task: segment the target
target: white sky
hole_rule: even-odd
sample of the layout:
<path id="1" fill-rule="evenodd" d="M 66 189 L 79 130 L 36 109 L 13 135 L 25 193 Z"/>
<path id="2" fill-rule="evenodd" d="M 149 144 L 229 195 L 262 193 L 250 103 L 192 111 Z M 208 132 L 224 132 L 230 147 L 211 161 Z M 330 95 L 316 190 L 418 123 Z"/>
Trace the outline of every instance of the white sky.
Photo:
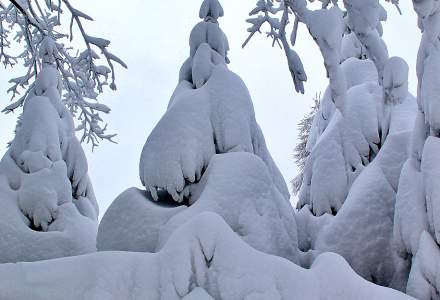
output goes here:
<path id="1" fill-rule="evenodd" d="M 112 108 L 112 113 L 105 118 L 111 131 L 118 134 L 116 145 L 105 142 L 91 154 L 89 145 L 85 147 L 89 163 L 89 171 L 101 210 L 101 216 L 117 195 L 132 186 L 140 186 L 138 175 L 138 164 L 142 148 L 147 137 L 165 111 L 169 99 L 176 85 L 180 66 L 189 54 L 188 37 L 193 26 L 198 22 L 198 11 L 202 0 L 164 0 L 158 1 L 146 0 L 133 0 L 126 4 L 122 1 L 112 0 L 75 0 L 73 4 L 93 17 L 95 22 L 86 24 L 87 32 L 112 40 L 111 51 L 121 57 L 129 66 L 129 70 L 117 69 L 118 92 L 105 92 L 99 99 Z M 303 25 L 295 48 L 302 58 L 308 77 L 305 95 L 296 94 L 288 71 L 283 53 L 279 48 L 271 48 L 271 43 L 262 35 L 256 36 L 244 50 L 240 46 L 247 36 L 245 19 L 257 0 L 221 0 L 226 16 L 220 19 L 220 25 L 228 37 L 231 48 L 229 55 L 231 61 L 230 69 L 240 75 L 247 85 L 253 98 L 257 119 L 265 135 L 269 149 L 287 181 L 294 177 L 297 171 L 292 155 L 297 141 L 297 123 L 309 111 L 314 94 L 324 91 L 327 84 L 322 59 L 318 49 Z M 415 15 L 410 1 L 400 1 L 404 16 L 399 16 L 394 8 L 387 3 L 383 4 L 389 11 L 388 22 L 384 24 L 385 38 L 391 56 L 402 56 L 410 64 L 410 91 L 415 93 L 417 82 L 415 71 L 415 63 L 420 37 Z M 6 143 L 12 139 L 16 115 L 0 115 L 0 156 L 6 151 Z M 9 96 L 5 94 L 11 74 L 10 70 L 0 69 L 0 106 L 4 108 L 9 102 Z"/>

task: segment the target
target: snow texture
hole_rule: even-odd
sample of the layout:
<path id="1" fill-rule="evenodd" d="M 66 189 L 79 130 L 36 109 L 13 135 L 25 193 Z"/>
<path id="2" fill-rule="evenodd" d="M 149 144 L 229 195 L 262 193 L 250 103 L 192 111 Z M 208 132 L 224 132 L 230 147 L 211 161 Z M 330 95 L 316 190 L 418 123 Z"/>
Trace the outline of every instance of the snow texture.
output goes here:
<path id="1" fill-rule="evenodd" d="M 395 291 L 368 283 L 355 274 L 340 256 L 329 253 L 319 256 L 310 269 L 303 269 L 285 259 L 265 254 L 254 249 L 241 240 L 218 215 L 211 213 L 202 213 L 175 231 L 160 252 L 153 254 L 122 252 L 100 252 L 83 256 L 33 263 L 6 264 L 0 265 L 0 298 L 5 300 L 38 299 L 180 299 L 271 299 L 369 299 L 411 299 L 410 297 Z"/>
<path id="2" fill-rule="evenodd" d="M 98 209 L 91 183 L 87 174 L 87 163 L 84 152 L 74 134 L 73 120 L 70 113 L 60 100 L 61 80 L 57 70 L 49 65 L 45 65 L 40 73 L 24 105 L 24 111 L 17 126 L 16 135 L 4 157 L 0 162 L 0 197 L 2 201 L 2 209 L 0 213 L 0 263 L 11 262 L 40 260 L 87 253 L 95 251 Z"/>
<path id="3" fill-rule="evenodd" d="M 168 207 L 163 201 L 155 202 L 148 194 L 136 189 L 129 189 L 116 199 L 104 216 L 99 227 L 98 239 L 98 250 L 115 250 L 153 252 L 160 250 L 171 234 L 189 220 L 204 212 L 212 212 L 220 214 L 234 232 L 250 245 L 263 252 L 283 257 L 295 262 L 298 262 L 297 246 L 297 232 L 293 209 L 280 193 L 272 181 L 267 168 L 263 161 L 255 155 L 248 153 L 229 153 L 214 156 L 199 183 L 191 186 L 193 206 L 169 207 L 173 200 L 168 200 Z"/>

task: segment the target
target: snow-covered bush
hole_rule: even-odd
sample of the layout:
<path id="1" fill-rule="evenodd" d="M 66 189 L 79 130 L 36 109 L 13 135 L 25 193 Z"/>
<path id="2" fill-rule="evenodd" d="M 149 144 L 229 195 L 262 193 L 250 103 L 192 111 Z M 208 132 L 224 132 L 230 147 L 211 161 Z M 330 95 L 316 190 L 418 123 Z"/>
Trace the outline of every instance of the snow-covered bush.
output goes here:
<path id="1" fill-rule="evenodd" d="M 100 252 L 88 255 L 34 263 L 0 265 L 0 298 L 5 300 L 38 299 L 145 299 L 250 299 L 345 299 L 376 300 L 413 299 L 401 293 L 369 283 L 355 274 L 340 256 L 330 253 L 319 256 L 309 270 L 301 268 L 285 259 L 260 252 L 252 248 L 240 239 L 230 228 L 221 217 L 212 213 L 203 213 L 184 224 L 173 233 L 160 252 L 153 254 L 121 252 Z"/>
<path id="2" fill-rule="evenodd" d="M 96 240 L 98 208 L 91 183 L 87 173 L 87 163 L 84 152 L 75 136 L 73 120 L 71 114 L 61 101 L 61 94 L 62 85 L 60 76 L 55 66 L 45 63 L 28 95 L 21 119 L 16 128 L 16 135 L 9 148 L 0 163 L 0 199 L 2 203 L 0 222 L 0 263 L 39 260 L 88 253 L 96 250 Z"/>
<path id="3" fill-rule="evenodd" d="M 93 20 L 90 16 L 74 7 L 69 0 L 51 1 L 36 0 L 32 1 L 18 0 L 12 0 L 5 3 L 0 2 L 0 62 L 5 68 L 20 65 L 24 66 L 24 74 L 16 78 L 9 79 L 11 86 L 8 91 L 12 94 L 13 99 L 24 90 L 24 94 L 2 111 L 8 113 L 14 111 L 23 105 L 36 84 L 36 79 L 46 63 L 51 63 L 58 69 L 61 75 L 62 98 L 63 104 L 67 106 L 71 114 L 80 121 L 77 130 L 82 132 L 81 141 L 85 141 L 95 147 L 102 139 L 111 141 L 115 135 L 106 133 L 107 126 L 102 124 L 102 114 L 111 112 L 108 107 L 96 101 L 98 95 L 104 91 L 104 87 L 108 85 L 111 89 L 116 90 L 114 62 L 126 67 L 123 61 L 109 51 L 110 41 L 102 38 L 89 35 L 84 28 L 83 22 Z M 82 37 L 83 47 L 78 48 L 77 43 L 72 43 L 75 33 Z M 70 17 L 70 26 L 63 25 Z M 95 51 L 99 50 L 102 54 L 102 60 Z"/>

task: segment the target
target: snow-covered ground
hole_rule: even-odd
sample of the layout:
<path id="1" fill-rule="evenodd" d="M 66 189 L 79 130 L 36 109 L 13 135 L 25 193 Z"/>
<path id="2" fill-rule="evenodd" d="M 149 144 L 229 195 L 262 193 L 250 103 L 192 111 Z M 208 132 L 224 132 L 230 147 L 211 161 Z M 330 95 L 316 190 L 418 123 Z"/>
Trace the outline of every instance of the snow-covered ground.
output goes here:
<path id="1" fill-rule="evenodd" d="M 297 299 L 320 300 L 325 299 L 394 300 L 411 298 L 399 292 L 368 283 L 353 272 L 345 261 L 336 254 L 322 254 L 309 270 L 303 269 L 285 259 L 265 254 L 250 247 L 234 233 L 221 217 L 212 213 L 202 213 L 175 231 L 161 251 L 155 254 L 112 252 L 102 252 L 90 255 L 33 263 L 6 264 L 0 265 L 0 298 L 6 300 L 31 299 L 39 300 L 54 299 L 88 299 L 92 300 L 109 299 L 209 299 L 206 292 L 215 299 Z"/>

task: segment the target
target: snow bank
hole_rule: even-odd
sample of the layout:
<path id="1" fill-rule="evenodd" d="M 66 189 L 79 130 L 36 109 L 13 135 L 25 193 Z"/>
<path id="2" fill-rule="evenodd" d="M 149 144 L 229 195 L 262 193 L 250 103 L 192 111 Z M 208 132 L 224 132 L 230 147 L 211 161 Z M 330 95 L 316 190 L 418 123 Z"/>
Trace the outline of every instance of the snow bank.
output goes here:
<path id="1" fill-rule="evenodd" d="M 76 257 L 32 263 L 6 264 L 0 266 L 0 298 L 7 300 L 60 298 L 65 299 L 183 299 L 198 299 L 197 295 L 209 296 L 215 299 L 366 299 L 412 299 L 404 294 L 368 283 L 353 273 L 346 262 L 336 254 L 322 254 L 309 270 L 303 269 L 284 259 L 262 253 L 252 248 L 240 239 L 218 215 L 211 213 L 203 213 L 176 230 L 161 251 L 155 254 L 120 252 L 104 252 Z"/>
<path id="2" fill-rule="evenodd" d="M 173 207 L 163 201 L 155 202 L 148 194 L 136 189 L 129 189 L 116 199 L 104 216 L 99 227 L 98 240 L 98 250 L 115 250 L 155 252 L 161 249 L 171 234 L 189 220 L 204 212 L 214 212 L 220 215 L 234 231 L 248 244 L 263 252 L 287 258 L 292 261 L 297 262 L 297 232 L 293 209 L 280 193 L 272 181 L 267 168 L 263 161 L 255 155 L 241 152 L 216 155 L 212 158 L 207 169 L 199 183 L 191 186 L 191 190 L 193 205 L 188 206 Z"/>
<path id="3" fill-rule="evenodd" d="M 80 145 L 74 134 L 73 120 L 70 113 L 60 101 L 61 84 L 58 72 L 53 66 L 46 65 L 39 74 L 34 86 L 25 102 L 23 114 L 16 130 L 16 135 L 8 151 L 0 162 L 0 197 L 2 201 L 2 209 L 0 213 L 0 263 L 39 260 L 88 253 L 96 250 L 95 241 L 96 237 L 98 208 L 87 172 L 87 161 Z"/>

